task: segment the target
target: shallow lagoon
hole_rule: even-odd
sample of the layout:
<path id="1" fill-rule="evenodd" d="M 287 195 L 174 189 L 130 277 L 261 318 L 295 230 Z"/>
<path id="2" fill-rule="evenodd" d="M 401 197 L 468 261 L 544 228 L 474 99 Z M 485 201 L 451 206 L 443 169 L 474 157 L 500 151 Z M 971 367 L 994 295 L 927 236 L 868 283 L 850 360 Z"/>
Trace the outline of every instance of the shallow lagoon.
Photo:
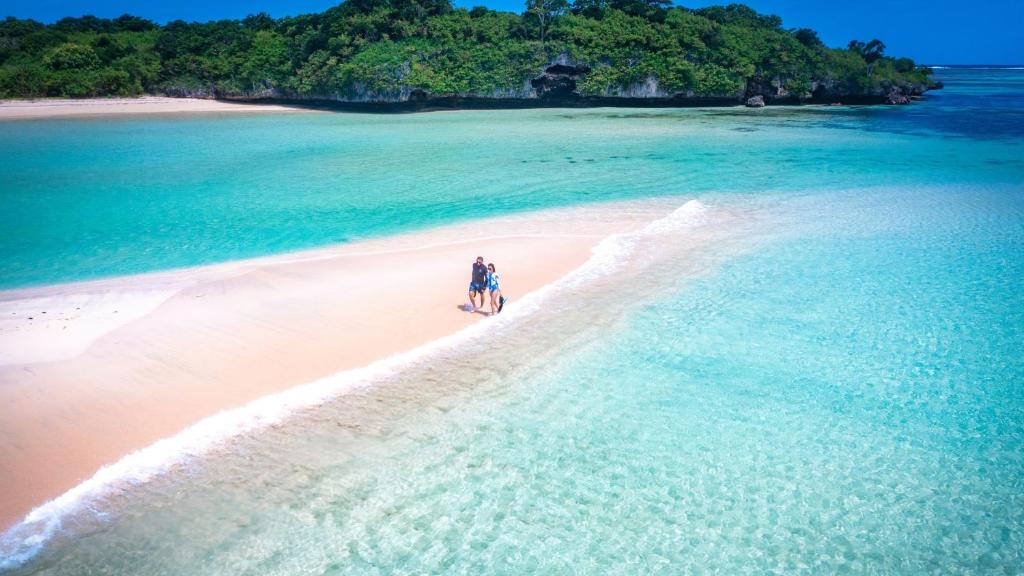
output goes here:
<path id="1" fill-rule="evenodd" d="M 1024 287 L 1023 130 L 983 131 L 985 125 L 950 121 L 986 111 L 992 88 L 1020 82 L 1014 72 L 952 71 L 945 91 L 912 108 L 816 109 L 634 112 L 619 110 L 500 112 L 386 116 L 304 116 L 301 123 L 342 123 L 365 136 L 323 146 L 333 151 L 275 164 L 274 171 L 324 169 L 308 186 L 262 188 L 272 142 L 241 185 L 217 162 L 190 175 L 220 174 L 219 206 L 232 215 L 190 229 L 196 207 L 180 198 L 181 224 L 156 235 L 121 221 L 123 243 L 150 234 L 148 253 L 125 249 L 125 262 L 185 265 L 158 260 L 169 234 L 198 235 L 190 258 L 204 261 L 332 241 L 324 229 L 352 239 L 504 211 L 645 195 L 700 199 L 700 212 L 626 240 L 591 268 L 465 349 L 433 353 L 392 378 L 303 413 L 281 426 L 236 438 L 205 457 L 184 459 L 175 471 L 66 512 L 60 532 L 17 573 L 209 574 L 578 573 L 1017 573 L 1024 564 L 1024 358 Z M 79 279 L 75 266 L 98 257 L 79 243 L 82 254 L 49 272 Z M 335 151 L 346 146 L 384 159 L 372 169 Z M 271 124 L 284 120 L 213 118 L 188 122 Z M 366 193 L 365 182 L 394 193 L 386 199 Z M 313 225 L 316 203 L 335 207 Z M 149 202 L 141 203 L 134 221 L 145 223 Z M 341 175 L 361 184 L 341 193 Z M 294 138 L 313 141 L 313 127 Z M 82 231 L 68 222 L 68 239 Z"/>
<path id="2" fill-rule="evenodd" d="M 953 71 L 946 89 L 911 107 L 806 107 L 802 108 L 645 110 L 616 109 L 443 112 L 411 115 L 307 114 L 20 121 L 0 126 L 0 289 L 180 267 L 314 247 L 495 214 L 596 201 L 670 195 L 684 198 L 701 193 L 766 193 L 954 183 L 1017 183 L 1024 172 L 1023 115 L 1004 94 L 1023 83 L 1019 72 Z"/>

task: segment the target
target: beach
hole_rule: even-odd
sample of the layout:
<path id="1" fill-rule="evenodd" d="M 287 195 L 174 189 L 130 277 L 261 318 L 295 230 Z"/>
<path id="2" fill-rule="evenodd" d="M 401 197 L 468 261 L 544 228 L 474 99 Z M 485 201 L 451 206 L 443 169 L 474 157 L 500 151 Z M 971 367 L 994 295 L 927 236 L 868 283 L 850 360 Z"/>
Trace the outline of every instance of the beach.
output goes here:
<path id="1" fill-rule="evenodd" d="M 760 109 L 564 109 L 457 111 L 434 114 L 145 114 L 10 121 L 0 133 L 0 473 L 0 575 L 154 574 L 371 574 L 844 573 L 1016 572 L 1024 557 L 1022 502 L 1024 298 L 1024 141 L 1017 97 L 1024 84 L 1021 71 L 950 69 L 939 77 L 947 87 L 908 107 L 775 107 Z M 461 310 L 476 255 L 496 264 L 509 304 L 494 319 Z"/>
<path id="2" fill-rule="evenodd" d="M 276 113 L 285 112 L 309 112 L 303 109 L 274 104 L 256 104 L 209 99 L 154 96 L 143 96 L 128 98 L 91 98 L 79 99 L 51 98 L 46 99 L 0 100 L 0 120 L 15 120 L 122 115 L 145 115 L 162 114 L 256 112 Z"/>
<path id="3" fill-rule="evenodd" d="M 90 282 L 0 292 L 0 481 L 6 488 L 0 496 L 0 525 L 9 526 L 32 508 L 80 483 L 101 467 L 222 410 L 235 408 L 257 398 L 415 348 L 488 318 L 464 311 L 471 261 L 479 254 L 498 264 L 505 294 L 514 300 L 560 278 L 587 260 L 592 247 L 605 236 L 641 225 L 661 209 L 657 202 L 653 208 L 619 210 L 616 218 L 607 218 L 608 208 L 563 210 L 485 220 L 417 233 L 268 258 Z"/>

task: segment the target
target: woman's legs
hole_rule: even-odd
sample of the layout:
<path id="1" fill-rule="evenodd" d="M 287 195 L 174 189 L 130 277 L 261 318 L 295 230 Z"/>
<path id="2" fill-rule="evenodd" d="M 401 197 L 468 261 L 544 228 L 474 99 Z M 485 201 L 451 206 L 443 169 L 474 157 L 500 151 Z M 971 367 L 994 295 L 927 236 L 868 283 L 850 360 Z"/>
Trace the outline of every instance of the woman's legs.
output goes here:
<path id="1" fill-rule="evenodd" d="M 496 291 L 492 290 L 490 293 L 490 299 L 491 315 L 497 314 L 498 300 L 501 291 Z"/>

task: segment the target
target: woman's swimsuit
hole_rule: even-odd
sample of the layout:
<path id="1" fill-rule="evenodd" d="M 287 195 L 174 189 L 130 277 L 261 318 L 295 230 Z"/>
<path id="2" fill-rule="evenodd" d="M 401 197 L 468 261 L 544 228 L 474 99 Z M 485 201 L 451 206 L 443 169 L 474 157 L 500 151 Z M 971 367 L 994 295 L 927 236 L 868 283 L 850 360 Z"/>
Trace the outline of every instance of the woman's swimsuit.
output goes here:
<path id="1" fill-rule="evenodd" d="M 488 288 L 491 292 L 500 291 L 500 276 L 496 273 L 488 273 L 487 278 L 487 282 Z"/>

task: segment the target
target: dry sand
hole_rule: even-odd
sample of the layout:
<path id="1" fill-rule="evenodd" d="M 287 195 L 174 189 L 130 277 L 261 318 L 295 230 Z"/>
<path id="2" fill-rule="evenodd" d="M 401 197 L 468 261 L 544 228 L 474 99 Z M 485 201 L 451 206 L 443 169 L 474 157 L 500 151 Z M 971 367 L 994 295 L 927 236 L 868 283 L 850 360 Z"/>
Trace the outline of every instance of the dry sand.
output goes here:
<path id="1" fill-rule="evenodd" d="M 152 96 L 133 98 L 52 99 L 10 100 L 0 100 L 0 120 L 33 119 L 59 117 L 152 114 L 169 114 L 203 112 L 308 112 L 309 110 L 280 105 L 247 103 L 191 98 L 176 98 Z"/>
<path id="2" fill-rule="evenodd" d="M 0 487 L 0 527 L 8 527 L 37 505 L 75 486 L 101 467 L 222 410 L 236 407 L 263 396 L 408 350 L 488 318 L 459 309 L 465 303 L 471 260 L 479 254 L 499 265 L 504 292 L 514 298 L 557 280 L 587 260 L 591 248 L 608 234 L 631 229 L 665 213 L 667 206 L 623 204 L 558 210 L 481 221 L 424 232 L 275 257 L 83 283 L 0 292 Z"/>

